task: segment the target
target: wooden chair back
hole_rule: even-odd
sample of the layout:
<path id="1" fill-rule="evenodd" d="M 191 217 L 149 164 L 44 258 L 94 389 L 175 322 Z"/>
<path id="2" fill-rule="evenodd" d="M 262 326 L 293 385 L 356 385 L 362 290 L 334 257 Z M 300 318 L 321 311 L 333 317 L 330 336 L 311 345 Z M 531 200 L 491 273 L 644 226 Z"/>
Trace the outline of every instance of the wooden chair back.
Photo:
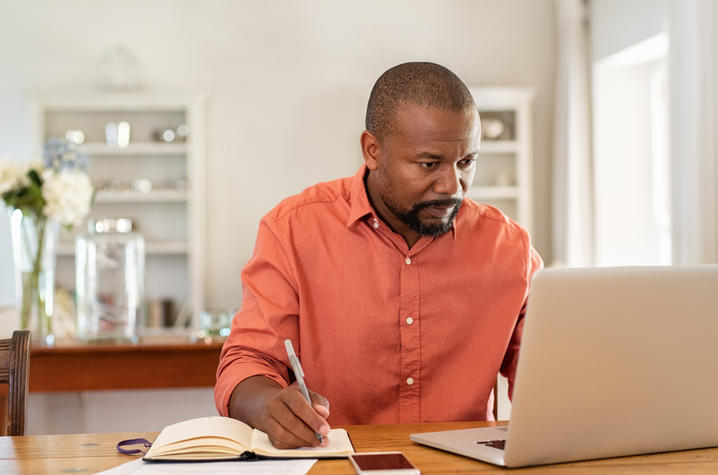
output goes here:
<path id="1" fill-rule="evenodd" d="M 8 384 L 7 409 L 7 419 L 6 436 L 24 435 L 25 427 L 29 373 L 30 332 L 26 330 L 13 332 L 12 338 L 6 339 L 0 339 L 0 384 Z"/>

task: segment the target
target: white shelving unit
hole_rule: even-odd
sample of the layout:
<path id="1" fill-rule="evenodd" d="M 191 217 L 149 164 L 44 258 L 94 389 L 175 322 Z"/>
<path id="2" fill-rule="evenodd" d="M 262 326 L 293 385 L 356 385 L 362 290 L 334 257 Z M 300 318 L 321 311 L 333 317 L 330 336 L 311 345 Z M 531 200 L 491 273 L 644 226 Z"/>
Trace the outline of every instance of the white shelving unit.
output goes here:
<path id="1" fill-rule="evenodd" d="M 186 241 L 154 241 L 145 243 L 145 252 L 147 256 L 156 255 L 182 255 L 189 254 L 190 250 Z M 58 245 L 57 252 L 58 256 L 74 256 L 75 252 L 75 248 L 74 243 L 64 242 Z"/>
<path id="2" fill-rule="evenodd" d="M 495 200 L 506 199 L 515 200 L 519 197 L 519 192 L 516 186 L 472 186 L 469 195 L 476 200 Z"/>
<path id="3" fill-rule="evenodd" d="M 477 88 L 470 89 L 481 115 L 483 134 L 474 184 L 469 191 L 469 197 L 479 202 L 495 206 L 522 225 L 531 233 L 533 224 L 532 207 L 532 152 L 533 146 L 531 113 L 534 96 L 532 89 L 520 88 Z M 508 382 L 502 375 L 497 378 L 498 420 L 510 419 L 511 404 L 508 398 Z M 499 121 L 503 126 L 503 131 L 494 138 L 488 138 L 487 125 L 492 121 Z"/>
<path id="4" fill-rule="evenodd" d="M 150 142 L 148 143 L 130 143 L 127 147 L 123 148 L 108 145 L 104 143 L 87 143 L 83 144 L 86 152 L 93 156 L 124 156 L 141 155 L 145 156 L 150 155 L 183 155 L 187 153 L 187 143 L 158 143 Z"/>
<path id="5" fill-rule="evenodd" d="M 503 126 L 503 132 L 494 139 L 488 138 L 485 127 L 478 161 L 476 177 L 468 195 L 474 200 L 495 206 L 525 227 L 531 232 L 533 224 L 532 209 L 532 127 L 531 114 L 534 95 L 532 89 L 500 87 L 492 88 L 475 87 L 470 89 L 481 115 L 483 128 L 491 121 L 499 121 Z"/>
<path id="6" fill-rule="evenodd" d="M 144 235 L 146 246 L 146 298 L 174 301 L 175 316 L 182 316 L 187 319 L 184 323 L 194 329 L 199 328 L 199 316 L 203 306 L 205 230 L 205 166 L 204 101 L 201 95 L 104 94 L 100 95 L 65 95 L 61 97 L 35 97 L 31 113 L 34 125 L 37 154 L 41 156 L 43 143 L 50 137 L 63 138 L 67 130 L 81 130 L 85 135 L 84 151 L 90 156 L 89 174 L 97 190 L 90 218 L 131 218 L 138 232 Z M 87 226 L 80 226 L 71 232 L 63 231 L 60 237 L 56 275 L 58 286 L 74 291 L 74 237 L 85 230 Z M 108 145 L 105 140 L 105 123 L 127 121 L 130 125 L 130 144 L 124 148 Z M 163 143 L 154 141 L 155 130 L 166 128 L 175 128 L 181 124 L 188 124 L 190 132 L 185 142 Z M 142 180 L 147 190 L 133 186 L 134 180 Z"/>
<path id="7" fill-rule="evenodd" d="M 96 193 L 94 203 L 140 203 L 163 202 L 185 202 L 189 200 L 189 194 L 184 190 L 158 190 L 146 192 L 136 191 L 125 190 L 121 191 L 100 191 Z"/>

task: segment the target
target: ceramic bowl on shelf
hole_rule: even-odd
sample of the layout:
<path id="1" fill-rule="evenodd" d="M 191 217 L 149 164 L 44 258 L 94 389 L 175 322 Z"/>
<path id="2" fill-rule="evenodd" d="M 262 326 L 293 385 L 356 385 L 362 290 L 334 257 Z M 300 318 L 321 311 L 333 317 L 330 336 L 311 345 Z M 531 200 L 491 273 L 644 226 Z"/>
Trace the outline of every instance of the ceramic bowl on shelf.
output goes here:
<path id="1" fill-rule="evenodd" d="M 492 117 L 489 117 L 481 119 L 481 125 L 483 138 L 489 140 L 497 140 L 501 139 L 504 133 L 505 129 L 504 123 L 500 119 Z"/>

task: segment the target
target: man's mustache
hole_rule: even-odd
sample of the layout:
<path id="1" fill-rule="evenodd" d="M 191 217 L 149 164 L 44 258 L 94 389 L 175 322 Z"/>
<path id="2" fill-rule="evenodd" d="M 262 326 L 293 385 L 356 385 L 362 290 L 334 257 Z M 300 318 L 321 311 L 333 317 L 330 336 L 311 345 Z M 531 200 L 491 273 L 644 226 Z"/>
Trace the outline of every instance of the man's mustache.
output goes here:
<path id="1" fill-rule="evenodd" d="M 418 203 L 413 206 L 412 212 L 417 212 L 425 208 L 430 207 L 448 207 L 453 206 L 458 208 L 461 205 L 462 201 L 461 199 L 443 199 L 439 200 L 432 200 Z"/>

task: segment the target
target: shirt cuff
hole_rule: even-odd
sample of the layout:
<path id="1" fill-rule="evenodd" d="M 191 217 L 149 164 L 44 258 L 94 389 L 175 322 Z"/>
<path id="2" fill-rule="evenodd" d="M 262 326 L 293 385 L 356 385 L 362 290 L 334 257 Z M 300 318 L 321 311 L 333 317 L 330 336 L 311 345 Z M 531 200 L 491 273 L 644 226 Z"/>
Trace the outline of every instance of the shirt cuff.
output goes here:
<path id="1" fill-rule="evenodd" d="M 236 367 L 240 365 L 231 365 L 225 368 L 218 377 L 214 391 L 216 408 L 221 416 L 229 417 L 229 406 L 231 395 L 238 384 L 251 377 L 262 375 L 276 382 L 283 388 L 288 386 L 288 382 L 280 375 L 268 370 L 268 368 L 260 363 L 243 363 L 240 367 Z"/>

